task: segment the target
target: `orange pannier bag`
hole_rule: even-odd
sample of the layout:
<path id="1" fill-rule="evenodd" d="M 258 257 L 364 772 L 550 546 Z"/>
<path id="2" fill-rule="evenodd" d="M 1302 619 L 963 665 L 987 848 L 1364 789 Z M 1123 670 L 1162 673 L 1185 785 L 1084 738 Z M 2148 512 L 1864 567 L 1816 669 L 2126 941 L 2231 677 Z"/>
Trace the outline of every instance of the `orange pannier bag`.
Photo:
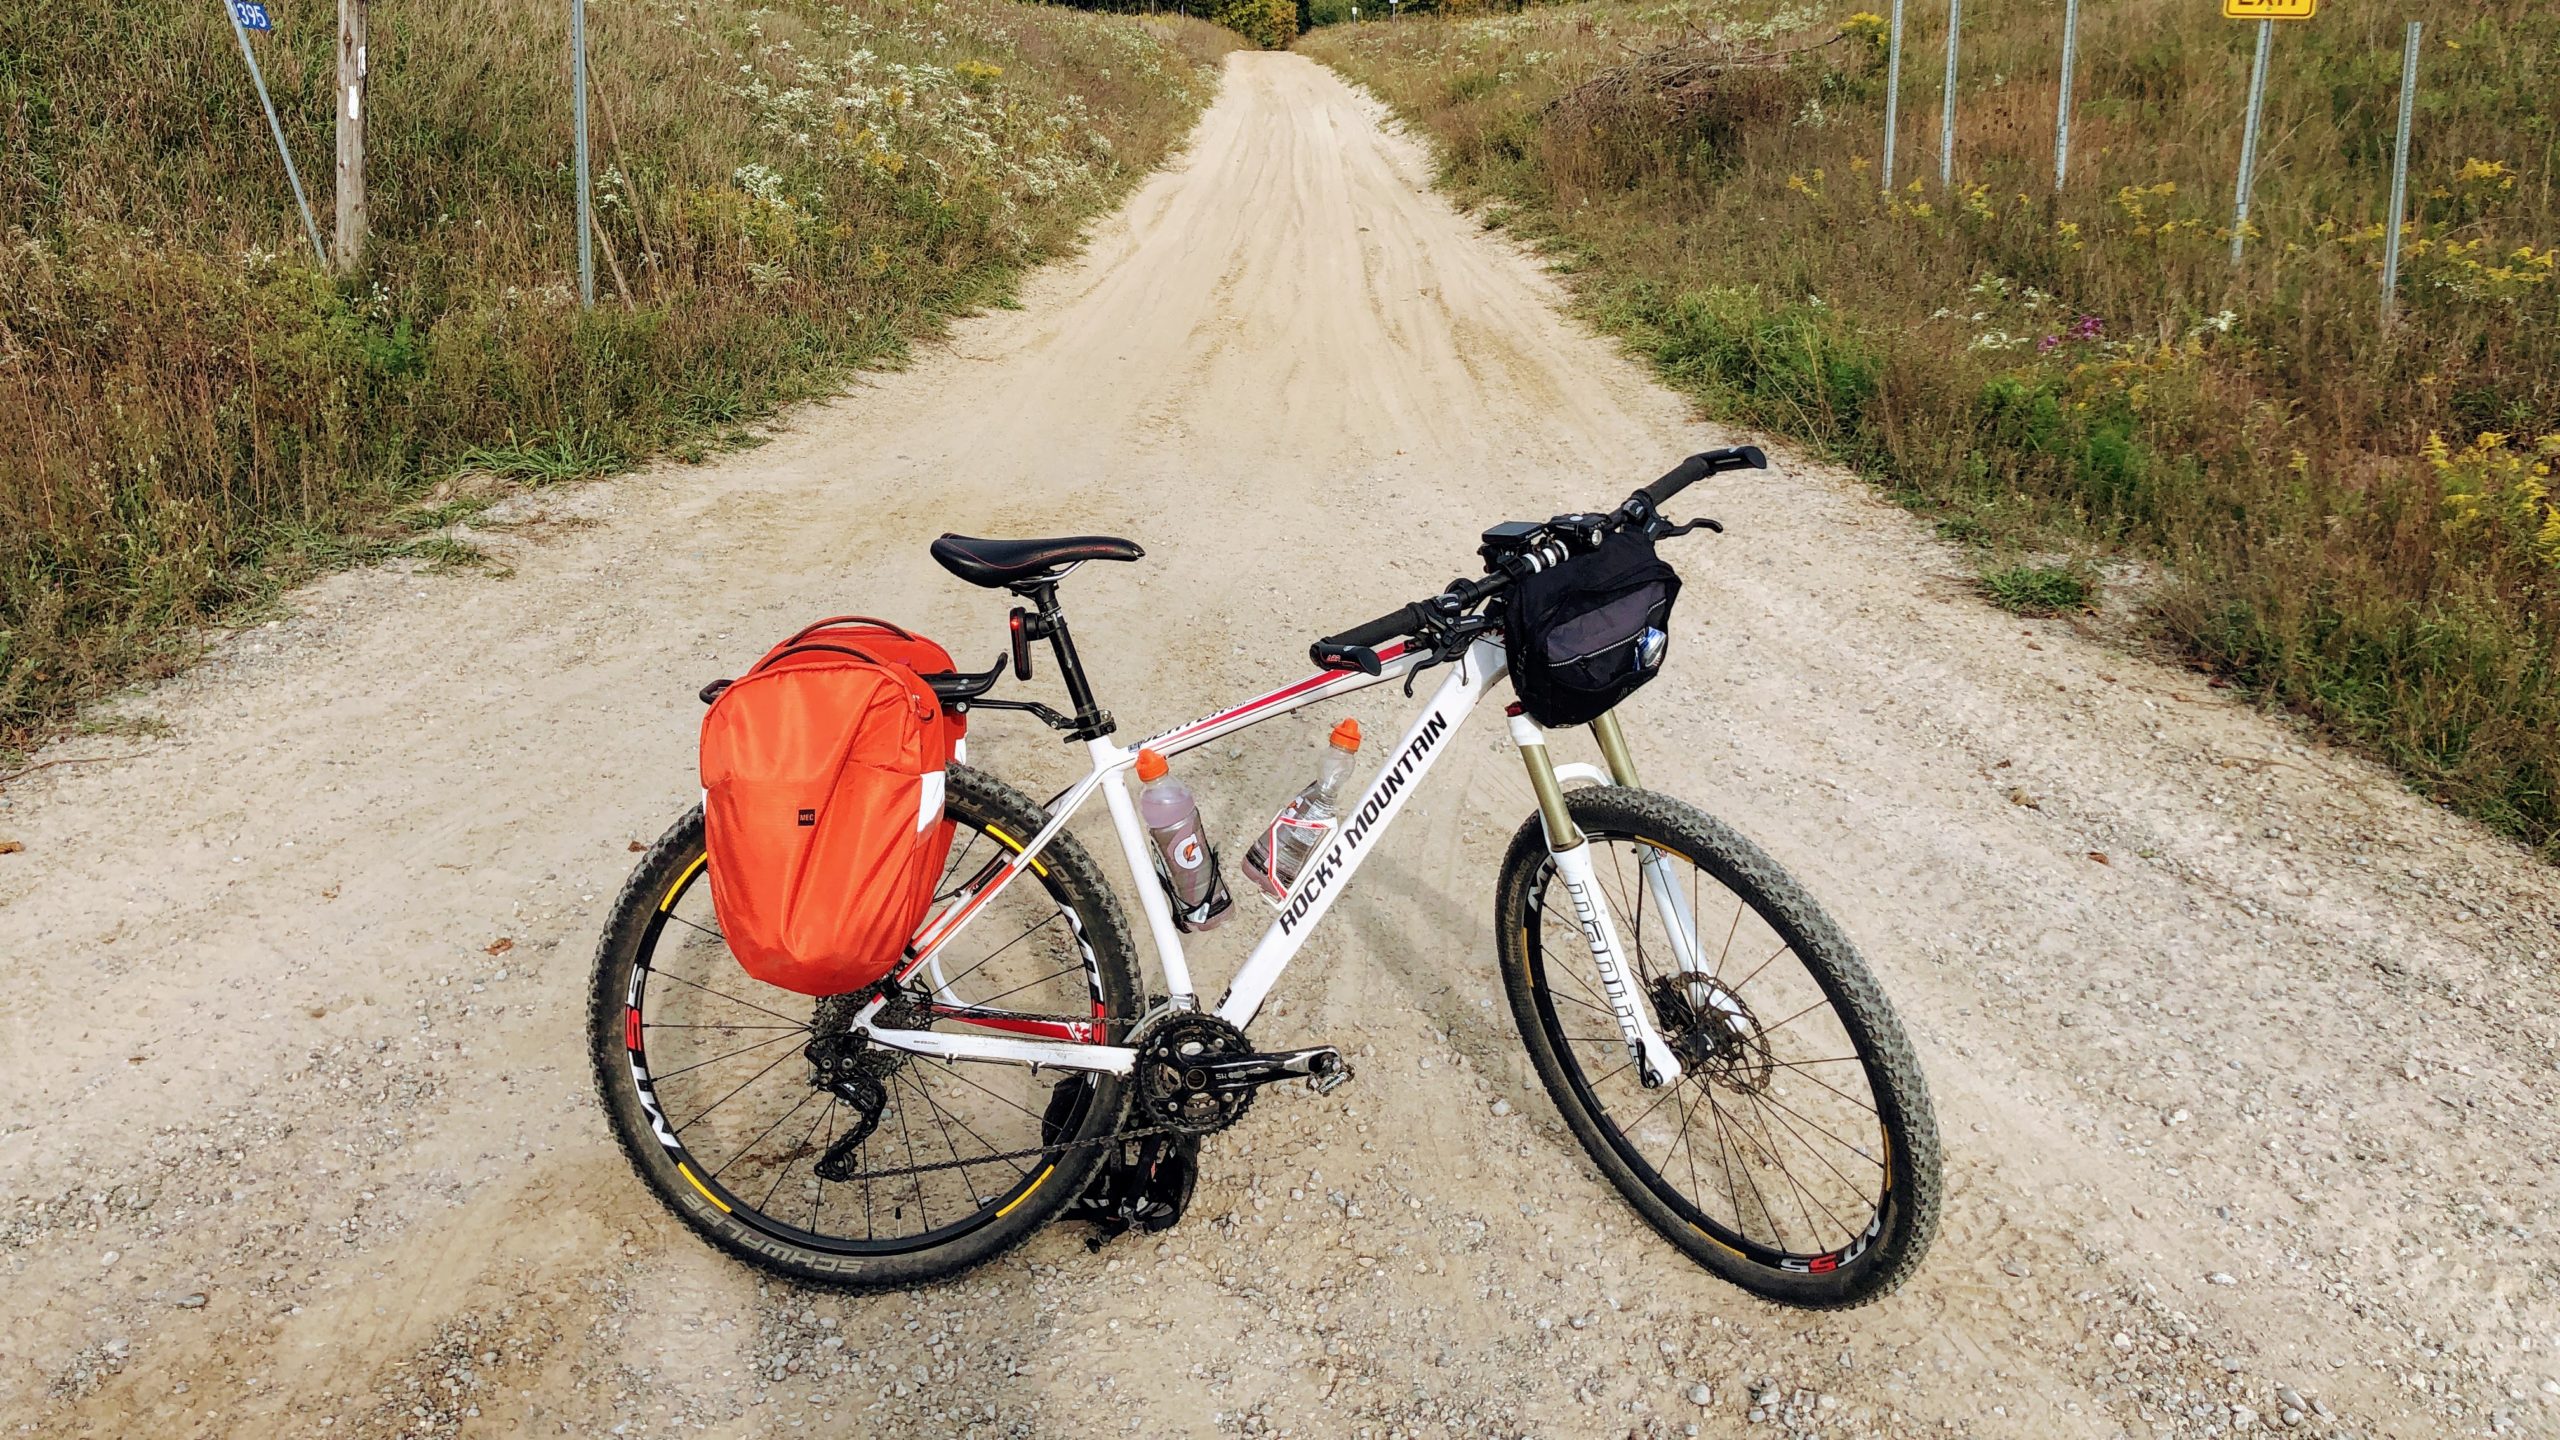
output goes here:
<path id="1" fill-rule="evenodd" d="M 720 691 L 704 721 L 700 752 L 711 897 L 728 947 L 750 977 L 816 997 L 859 990 L 891 974 L 930 909 L 953 833 L 942 813 L 944 774 L 966 719 L 946 712 L 918 671 L 948 672 L 949 656 L 935 643 L 882 623 L 847 616 L 815 625 L 771 651 L 748 674 Z"/>

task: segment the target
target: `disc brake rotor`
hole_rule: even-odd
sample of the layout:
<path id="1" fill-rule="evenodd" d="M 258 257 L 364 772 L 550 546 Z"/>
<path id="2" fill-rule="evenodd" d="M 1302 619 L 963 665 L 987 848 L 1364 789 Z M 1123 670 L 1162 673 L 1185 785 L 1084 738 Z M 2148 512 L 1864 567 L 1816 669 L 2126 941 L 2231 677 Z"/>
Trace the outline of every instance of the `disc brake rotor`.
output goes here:
<path id="1" fill-rule="evenodd" d="M 1708 976 L 1692 972 L 1655 980 L 1649 990 L 1664 1038 L 1685 1067 L 1711 1081 L 1737 1090 L 1765 1092 L 1776 1068 L 1766 1035 L 1744 999 Z"/>

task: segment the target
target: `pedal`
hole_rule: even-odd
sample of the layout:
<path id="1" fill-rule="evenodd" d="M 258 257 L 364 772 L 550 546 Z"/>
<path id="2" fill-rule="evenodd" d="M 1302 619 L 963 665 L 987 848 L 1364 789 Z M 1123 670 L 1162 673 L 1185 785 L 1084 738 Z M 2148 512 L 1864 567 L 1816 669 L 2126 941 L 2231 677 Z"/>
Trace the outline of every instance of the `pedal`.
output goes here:
<path id="1" fill-rule="evenodd" d="M 1332 1063 L 1313 1070 L 1308 1077 L 1308 1088 L 1319 1097 L 1329 1095 L 1355 1078 L 1353 1068 L 1335 1052 L 1327 1051 Z"/>

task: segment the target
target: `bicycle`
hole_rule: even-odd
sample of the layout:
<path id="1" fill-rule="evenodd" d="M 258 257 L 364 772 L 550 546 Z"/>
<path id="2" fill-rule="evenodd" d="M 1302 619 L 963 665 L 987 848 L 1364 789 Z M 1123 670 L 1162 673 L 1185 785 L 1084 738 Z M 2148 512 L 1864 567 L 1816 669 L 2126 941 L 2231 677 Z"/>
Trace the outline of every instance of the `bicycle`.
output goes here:
<path id="1" fill-rule="evenodd" d="M 995 1257 L 1063 1213 L 1157 1229 L 1182 1213 L 1199 1140 L 1238 1121 L 1262 1085 L 1301 1079 L 1321 1094 L 1351 1077 L 1334 1048 L 1258 1052 L 1246 1032 L 1284 971 L 1507 667 L 1496 599 L 1523 578 L 1633 526 L 1654 539 L 1685 533 L 1660 508 L 1690 482 L 1767 462 L 1747 446 L 1695 456 L 1612 511 L 1486 531 L 1486 575 L 1314 643 L 1315 675 L 1148 738 L 1167 758 L 1313 704 L 1445 666 L 1448 672 L 1356 802 L 1307 860 L 1221 1001 L 1202 1007 L 1124 775 L 1137 759 L 1087 684 L 1056 589 L 1082 563 L 1139 559 L 1139 546 L 1110 536 L 996 542 L 945 535 L 932 552 L 960 580 L 1014 592 L 1009 654 L 986 672 L 926 676 L 947 706 L 1026 712 L 1088 748 L 1092 772 L 1044 805 L 962 762 L 948 769 L 945 804 L 956 838 L 932 909 L 889 981 L 819 1001 L 755 987 L 725 954 L 707 893 L 701 808 L 680 819 L 644 857 L 616 904 L 597 957 L 590 1029 L 597 1085 L 613 1127 L 639 1175 L 680 1219 L 728 1253 L 800 1281 L 861 1290 L 929 1283 Z M 1502 988 L 1538 1076 L 1590 1160 L 1658 1234 L 1708 1269 L 1771 1301 L 1828 1309 L 1875 1301 L 1911 1275 L 1935 1231 L 1941 1191 L 1937 1137 L 1924 1081 L 1897 1018 L 1850 941 L 1780 867 L 1739 834 L 1681 801 L 1643 789 L 1614 711 L 1590 724 L 1606 767 L 1551 762 L 1544 732 L 1511 704 L 1509 726 L 1539 803 L 1512 839 L 1495 890 Z M 1122 903 L 1066 823 L 1100 791 L 1159 967 L 1161 994 L 1145 998 Z M 1024 681 L 1045 639 L 1074 711 L 990 695 L 1008 665 Z"/>

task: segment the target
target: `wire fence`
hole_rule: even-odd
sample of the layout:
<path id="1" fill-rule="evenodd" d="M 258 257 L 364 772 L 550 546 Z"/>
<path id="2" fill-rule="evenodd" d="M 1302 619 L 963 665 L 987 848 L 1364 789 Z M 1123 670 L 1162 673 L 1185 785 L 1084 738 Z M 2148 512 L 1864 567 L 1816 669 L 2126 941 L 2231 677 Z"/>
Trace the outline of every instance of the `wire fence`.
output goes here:
<path id="1" fill-rule="evenodd" d="M 2231 263 L 2241 265 L 2252 233 L 2251 212 L 2261 155 L 2270 65 L 2277 49 L 2279 29 L 2316 21 L 2318 0 L 2222 0 L 2222 18 L 2254 26 L 2254 50 L 2246 96 L 2236 128 L 2239 136 L 2229 238 Z M 2423 23 L 2407 21 L 2400 71 L 2398 113 L 2379 311 L 2385 326 L 2393 318 L 2399 281 L 2412 131 L 2418 93 Z M 2052 143 L 2054 192 L 2068 188 L 2080 36 L 2081 0 L 2064 0 L 2058 37 L 2058 94 Z M 1938 181 L 1943 190 L 1956 184 L 1961 101 L 1963 0 L 1946 0 L 1945 61 L 1939 103 Z M 1895 188 L 1902 65 L 1906 36 L 1906 0 L 1894 0 L 1888 30 L 1880 176 L 1883 191 Z"/>

